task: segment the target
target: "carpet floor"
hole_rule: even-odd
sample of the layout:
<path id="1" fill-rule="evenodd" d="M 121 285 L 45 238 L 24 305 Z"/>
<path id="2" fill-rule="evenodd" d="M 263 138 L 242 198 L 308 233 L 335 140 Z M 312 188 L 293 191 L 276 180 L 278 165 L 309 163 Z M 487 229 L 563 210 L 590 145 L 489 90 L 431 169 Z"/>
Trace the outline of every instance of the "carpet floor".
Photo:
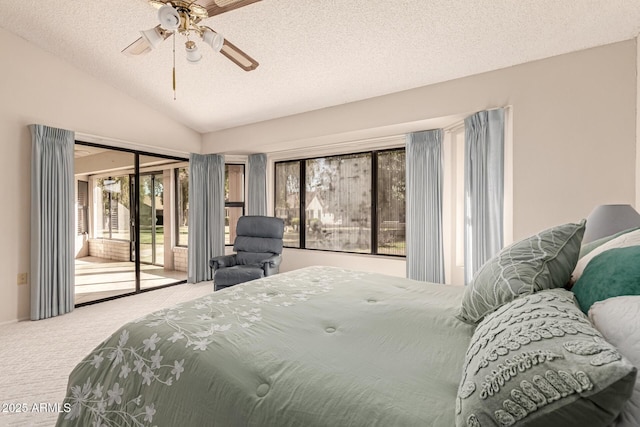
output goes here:
<path id="1" fill-rule="evenodd" d="M 88 353 L 122 325 L 154 311 L 213 292 L 212 282 L 202 282 L 197 284 L 183 284 L 79 308 L 65 315 L 38 321 L 23 321 L 0 326 L 0 426 L 54 426 L 58 416 L 56 405 L 61 405 L 66 393 L 68 376 L 72 370 Z"/>

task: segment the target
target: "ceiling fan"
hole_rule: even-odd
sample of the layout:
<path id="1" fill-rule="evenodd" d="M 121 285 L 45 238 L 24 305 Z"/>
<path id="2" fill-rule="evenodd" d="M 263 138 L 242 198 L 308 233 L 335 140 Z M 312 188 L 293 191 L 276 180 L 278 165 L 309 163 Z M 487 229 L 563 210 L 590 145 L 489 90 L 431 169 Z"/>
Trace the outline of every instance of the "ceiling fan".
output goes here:
<path id="1" fill-rule="evenodd" d="M 211 28 L 200 23 L 207 18 L 246 6 L 262 0 L 169 0 L 165 1 L 155 0 L 147 0 L 150 4 L 158 9 L 159 25 L 148 30 L 141 31 L 142 36 L 124 49 L 122 53 L 132 56 L 142 55 L 149 52 L 172 35 L 178 33 L 186 37 L 185 47 L 187 60 L 192 63 L 196 63 L 203 57 L 192 38 L 197 37 L 214 50 L 221 53 L 245 71 L 250 71 L 256 69 L 259 63 Z"/>

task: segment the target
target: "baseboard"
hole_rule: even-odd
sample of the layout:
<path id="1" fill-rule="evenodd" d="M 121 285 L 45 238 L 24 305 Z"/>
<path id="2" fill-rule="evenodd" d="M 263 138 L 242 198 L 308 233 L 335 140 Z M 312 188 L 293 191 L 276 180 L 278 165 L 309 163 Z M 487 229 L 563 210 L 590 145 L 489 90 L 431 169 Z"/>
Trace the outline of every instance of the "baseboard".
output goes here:
<path id="1" fill-rule="evenodd" d="M 17 323 L 23 321 L 30 320 L 30 317 L 24 317 L 16 319 L 0 322 L 0 326 L 2 326 Z"/>

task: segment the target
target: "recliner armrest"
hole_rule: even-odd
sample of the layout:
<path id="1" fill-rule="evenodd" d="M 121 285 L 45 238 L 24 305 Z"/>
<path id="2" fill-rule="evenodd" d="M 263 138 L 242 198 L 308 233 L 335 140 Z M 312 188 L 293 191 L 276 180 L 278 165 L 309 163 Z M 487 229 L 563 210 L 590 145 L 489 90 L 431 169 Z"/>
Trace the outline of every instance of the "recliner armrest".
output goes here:
<path id="1" fill-rule="evenodd" d="M 262 268 L 265 272 L 265 277 L 279 272 L 279 267 L 282 261 L 282 257 L 278 254 L 275 254 L 270 257 L 260 262 Z"/>
<path id="2" fill-rule="evenodd" d="M 236 265 L 236 254 L 228 255 L 219 256 L 211 258 L 209 263 L 210 267 L 214 271 L 220 268 L 232 267 Z"/>

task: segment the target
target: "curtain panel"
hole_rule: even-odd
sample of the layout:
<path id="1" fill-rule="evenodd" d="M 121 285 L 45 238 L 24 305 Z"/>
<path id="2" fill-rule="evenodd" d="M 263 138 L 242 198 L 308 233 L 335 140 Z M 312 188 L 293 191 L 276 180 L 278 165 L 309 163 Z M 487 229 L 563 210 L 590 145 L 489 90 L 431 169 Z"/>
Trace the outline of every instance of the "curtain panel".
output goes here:
<path id="1" fill-rule="evenodd" d="M 504 168 L 504 108 L 475 113 L 465 119 L 465 191 L 465 283 L 469 283 L 479 268 L 503 247 Z"/>
<path id="2" fill-rule="evenodd" d="M 74 205 L 74 132 L 35 124 L 29 126 L 32 138 L 31 181 L 31 210 L 30 215 L 31 231 L 30 254 L 30 270 L 31 282 L 30 297 L 31 309 L 30 316 L 32 320 L 44 319 L 72 311 L 74 307 L 74 282 L 75 278 L 74 265 L 74 226 L 75 222 Z"/>
<path id="3" fill-rule="evenodd" d="M 411 279 L 440 283 L 444 283 L 444 257 L 442 225 L 443 172 L 442 157 L 442 129 L 411 133 L 407 135 L 406 148 L 406 155 L 407 251 L 406 261 L 407 265 L 407 277 Z"/>
<path id="4" fill-rule="evenodd" d="M 267 214 L 267 205 L 266 198 L 267 194 L 266 189 L 266 168 L 267 158 L 266 154 L 251 154 L 248 159 L 249 163 L 248 190 L 248 215 L 261 215 L 263 216 Z"/>
<path id="5" fill-rule="evenodd" d="M 212 280 L 212 274 L 209 265 L 209 261 L 212 257 L 224 255 L 225 238 L 224 234 L 225 218 L 224 175 L 225 169 L 224 156 L 213 154 L 200 155 L 191 153 L 189 167 L 189 222 L 188 245 L 188 268 L 187 281 L 191 283 Z"/>

